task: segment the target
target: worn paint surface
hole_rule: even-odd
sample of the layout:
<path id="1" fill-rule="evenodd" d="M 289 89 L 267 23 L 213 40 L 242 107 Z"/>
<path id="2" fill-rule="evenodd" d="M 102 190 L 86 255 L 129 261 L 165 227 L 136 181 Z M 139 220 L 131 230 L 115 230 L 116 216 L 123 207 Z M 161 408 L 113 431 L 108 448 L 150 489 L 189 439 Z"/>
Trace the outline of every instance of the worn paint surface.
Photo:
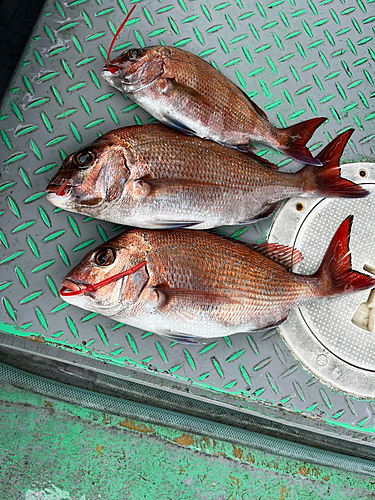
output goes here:
<path id="1" fill-rule="evenodd" d="M 124 357 L 116 360 L 109 356 L 102 353 L 98 354 L 83 346 L 76 344 L 68 344 L 64 341 L 61 342 L 53 338 L 45 337 L 37 333 L 29 332 L 23 332 L 17 328 L 0 322 L 0 331 L 21 336 L 35 342 L 59 347 L 63 349 L 73 350 L 84 355 L 89 355 L 104 362 L 120 366 L 126 364 L 140 370 L 154 372 L 154 370 L 149 370 L 149 366 L 141 363 L 136 363 L 132 358 Z M 363 429 L 359 424 L 355 425 L 339 421 L 329 417 L 325 412 L 321 411 L 319 419 L 324 419 L 325 422 L 331 426 L 355 431 L 359 433 L 375 434 L 375 427 L 367 424 Z M 230 393 L 232 396 L 243 397 L 243 391 L 228 391 L 215 388 L 205 383 L 189 379 L 191 385 L 206 389 L 215 390 L 215 392 Z M 245 398 L 260 402 L 264 402 L 263 398 L 255 397 L 248 393 Z M 174 373 L 168 374 L 177 381 L 182 382 L 186 381 L 184 377 L 181 377 Z M 295 413 L 302 413 L 302 411 L 297 409 L 294 405 L 291 405 Z M 240 398 L 237 405 L 241 406 Z M 311 407 L 306 410 L 311 411 Z"/>
<path id="2" fill-rule="evenodd" d="M 256 499 L 348 499 L 365 500 L 375 498 L 375 479 L 368 477 L 302 462 L 223 441 L 156 425 L 74 406 L 3 384 L 0 388 L 0 499 L 52 500 L 94 500 L 189 499 L 251 500 Z"/>

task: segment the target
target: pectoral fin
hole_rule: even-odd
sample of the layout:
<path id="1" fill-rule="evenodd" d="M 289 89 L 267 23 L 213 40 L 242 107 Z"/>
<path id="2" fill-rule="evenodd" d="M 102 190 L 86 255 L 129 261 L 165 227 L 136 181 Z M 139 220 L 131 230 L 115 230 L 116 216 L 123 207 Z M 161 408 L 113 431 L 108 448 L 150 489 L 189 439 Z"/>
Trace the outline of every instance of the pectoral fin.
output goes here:
<path id="1" fill-rule="evenodd" d="M 165 297 L 165 301 L 163 301 L 163 306 L 168 304 L 173 301 L 181 305 L 188 303 L 186 302 L 193 304 L 198 301 L 201 303 L 209 304 L 213 306 L 223 304 L 238 304 L 238 301 L 234 300 L 229 296 L 217 294 L 213 292 L 205 290 L 191 290 L 179 288 L 174 289 L 166 288 L 163 286 L 157 286 L 155 289 L 159 295 Z"/>
<path id="2" fill-rule="evenodd" d="M 173 192 L 186 190 L 196 188 L 221 187 L 225 187 L 224 185 L 213 182 L 207 182 L 199 180 L 194 180 L 182 178 L 149 178 L 145 177 L 136 181 L 137 183 L 141 183 L 143 186 L 147 185 L 147 192 L 154 194 L 169 194 Z"/>
<path id="3" fill-rule="evenodd" d="M 212 106 L 210 102 L 205 99 L 204 95 L 203 95 L 193 88 L 185 84 L 180 83 L 176 79 L 172 78 L 168 78 L 168 87 L 173 92 L 177 94 L 179 99 L 187 99 L 188 102 L 195 101 L 195 103 L 201 106 L 204 105 L 210 107 Z"/>
<path id="4" fill-rule="evenodd" d="M 177 192 L 195 188 L 220 187 L 213 183 L 208 183 L 200 181 L 197 182 L 186 179 L 170 178 L 149 178 L 141 178 L 133 181 L 133 193 L 136 198 L 145 198 L 149 196 L 166 196 L 175 194 Z"/>
<path id="5" fill-rule="evenodd" d="M 226 297 L 218 295 L 212 292 L 201 290 L 193 290 L 178 288 L 173 289 L 169 288 L 166 288 L 162 286 L 159 286 L 155 288 L 159 293 L 163 293 L 166 297 L 166 302 L 173 300 L 177 300 L 188 299 L 196 301 L 196 300 L 208 302 L 222 302 L 230 300 Z"/>
<path id="6" fill-rule="evenodd" d="M 151 192 L 152 188 L 149 183 L 143 180 L 143 179 L 133 180 L 133 189 L 134 195 L 138 198 L 144 198 L 148 196 Z"/>
<path id="7" fill-rule="evenodd" d="M 220 305 L 228 306 L 233 304 L 239 304 L 239 302 L 228 295 L 225 295 L 225 291 L 221 294 L 215 294 L 214 292 L 205 290 L 192 290 L 180 288 L 166 288 L 164 285 L 154 287 L 154 293 L 159 297 L 159 304 L 158 308 L 163 314 L 172 315 L 182 321 L 191 321 L 196 319 L 197 311 L 197 302 L 200 306 L 209 307 L 212 312 Z"/>

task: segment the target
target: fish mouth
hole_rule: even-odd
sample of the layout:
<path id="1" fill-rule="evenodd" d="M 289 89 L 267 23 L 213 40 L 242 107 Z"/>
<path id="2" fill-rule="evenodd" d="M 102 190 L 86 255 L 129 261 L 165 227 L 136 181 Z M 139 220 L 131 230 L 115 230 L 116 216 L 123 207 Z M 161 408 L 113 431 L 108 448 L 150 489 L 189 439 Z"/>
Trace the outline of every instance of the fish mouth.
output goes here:
<path id="1" fill-rule="evenodd" d="M 69 196 L 71 193 L 73 186 L 69 185 L 67 181 L 64 182 L 60 184 L 58 184 L 50 182 L 47 186 L 45 190 L 48 194 L 54 194 L 58 196 Z"/>
<path id="2" fill-rule="evenodd" d="M 110 84 L 112 76 L 117 76 L 121 75 L 121 79 L 123 84 L 128 85 L 132 85 L 140 83 L 145 73 L 151 62 L 151 61 L 145 62 L 142 66 L 137 68 L 131 73 L 128 72 L 132 66 L 132 62 L 130 61 L 130 65 L 126 68 L 116 65 L 112 65 L 109 62 L 109 66 L 104 66 L 101 73 L 102 77 Z M 135 74 L 137 74 L 140 69 L 140 73 L 137 79 L 133 79 Z M 110 68 L 115 69 L 115 71 L 111 72 Z"/>
<path id="3" fill-rule="evenodd" d="M 89 288 L 93 285 L 83 281 L 78 282 L 73 280 L 69 278 L 65 278 L 61 284 L 61 288 L 59 292 L 60 296 L 65 300 L 69 302 L 69 297 L 78 297 L 82 296 L 94 298 L 94 291 Z M 129 276 L 126 276 L 121 279 L 122 282 L 119 291 L 118 297 L 116 302 L 108 306 L 104 306 L 99 304 L 96 305 L 96 310 L 103 311 L 113 310 L 114 309 L 113 313 L 114 315 L 118 313 L 118 309 L 121 308 L 121 297 L 125 288 Z M 110 317 L 108 313 L 106 311 L 106 315 Z"/>
<path id="4" fill-rule="evenodd" d="M 72 280 L 67 278 L 62 281 L 61 285 L 62 287 L 59 292 L 61 296 L 77 295 L 81 293 L 84 293 L 85 284 L 79 284 Z"/>
<path id="5" fill-rule="evenodd" d="M 106 75 L 107 76 L 113 75 L 117 73 L 122 69 L 118 66 L 112 66 L 108 67 L 107 65 L 102 68 L 101 76 L 105 79 Z M 112 68 L 113 72 L 109 69 Z"/>

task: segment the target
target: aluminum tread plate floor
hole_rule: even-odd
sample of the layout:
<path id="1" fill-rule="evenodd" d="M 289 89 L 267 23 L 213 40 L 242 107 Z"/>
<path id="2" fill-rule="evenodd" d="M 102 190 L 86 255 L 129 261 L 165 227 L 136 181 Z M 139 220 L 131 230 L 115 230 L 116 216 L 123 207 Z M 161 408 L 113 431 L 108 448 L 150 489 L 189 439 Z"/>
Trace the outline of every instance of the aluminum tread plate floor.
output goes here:
<path id="1" fill-rule="evenodd" d="M 77 0 L 62 2 L 47 1 L 37 23 L 2 104 L 0 120 L 1 135 L 0 226 L 1 256 L 0 263 L 1 319 L 2 343 L 72 362 L 86 363 L 108 372 L 226 404 L 325 432 L 331 432 L 372 443 L 375 426 L 373 402 L 356 400 L 331 390 L 305 372 L 288 350 L 275 330 L 261 334 L 241 334 L 212 341 L 206 346 L 185 347 L 68 305 L 60 300 L 57 290 L 68 269 L 79 261 L 86 252 L 121 231 L 121 227 L 55 209 L 46 200 L 44 189 L 66 155 L 114 127 L 149 123 L 149 115 L 103 81 L 100 76 L 107 49 L 129 6 L 122 1 Z M 344 153 L 344 161 L 371 160 L 374 156 L 374 114 L 371 105 L 373 95 L 375 54 L 371 46 L 374 22 L 372 1 L 302 1 L 246 2 L 242 0 L 203 3 L 181 0 L 174 2 L 155 1 L 140 2 L 115 45 L 113 56 L 128 47 L 163 43 L 184 48 L 208 60 L 244 90 L 268 115 L 271 122 L 278 126 L 290 125 L 315 116 L 328 116 L 327 122 L 317 130 L 309 146 L 315 155 L 332 137 L 351 126 L 356 130 Z M 223 228 L 226 234 L 255 242 L 263 237 L 269 221 L 250 227 Z M 298 166 L 273 151 L 259 149 L 260 154 L 289 170 Z"/>

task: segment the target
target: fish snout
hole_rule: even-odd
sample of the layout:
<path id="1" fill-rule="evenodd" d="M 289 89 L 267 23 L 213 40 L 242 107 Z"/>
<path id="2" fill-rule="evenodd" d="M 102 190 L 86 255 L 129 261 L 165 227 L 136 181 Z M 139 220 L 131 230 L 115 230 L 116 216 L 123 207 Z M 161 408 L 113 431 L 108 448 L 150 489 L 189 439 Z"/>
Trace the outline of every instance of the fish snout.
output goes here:
<path id="1" fill-rule="evenodd" d="M 62 288 L 61 287 L 60 294 L 61 294 L 67 291 L 72 292 L 78 292 L 82 290 L 86 286 L 83 284 L 79 284 L 72 280 L 67 278 L 63 280 L 61 284 Z"/>
<path id="2" fill-rule="evenodd" d="M 66 181 L 60 183 L 55 181 L 51 181 L 47 186 L 45 190 L 48 193 L 57 194 L 55 195 L 62 196 L 66 196 L 70 194 L 73 186 L 71 185 Z"/>
<path id="3" fill-rule="evenodd" d="M 119 74 L 122 70 L 126 70 L 127 68 L 131 66 L 131 61 L 129 61 L 127 57 L 123 55 L 120 55 L 120 56 L 108 62 L 102 69 L 102 77 Z"/>
<path id="4" fill-rule="evenodd" d="M 101 72 L 103 79 L 107 74 L 108 76 L 110 75 L 120 71 L 121 69 L 119 65 L 118 64 L 109 62 L 107 66 L 106 64 L 102 69 L 102 72 Z"/>
<path id="5" fill-rule="evenodd" d="M 123 55 L 109 62 L 108 65 L 104 66 L 102 70 L 101 75 L 105 81 L 111 85 L 133 85 L 140 84 L 150 64 L 150 61 L 132 61 Z"/>

